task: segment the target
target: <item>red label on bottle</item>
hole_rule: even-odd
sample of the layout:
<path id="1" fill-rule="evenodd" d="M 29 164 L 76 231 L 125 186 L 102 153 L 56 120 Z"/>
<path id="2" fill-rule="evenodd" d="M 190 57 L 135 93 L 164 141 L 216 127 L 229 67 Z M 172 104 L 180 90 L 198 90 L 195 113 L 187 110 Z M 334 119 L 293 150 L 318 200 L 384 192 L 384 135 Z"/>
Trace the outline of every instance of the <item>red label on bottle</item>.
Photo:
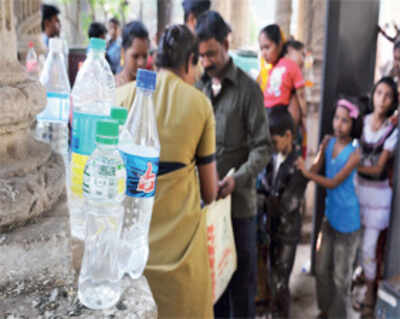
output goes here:
<path id="1" fill-rule="evenodd" d="M 152 171 L 152 163 L 148 161 L 147 165 L 147 169 L 144 174 L 140 177 L 137 188 L 137 191 L 141 191 L 145 193 L 150 193 L 154 191 L 155 185 L 156 176 Z"/>

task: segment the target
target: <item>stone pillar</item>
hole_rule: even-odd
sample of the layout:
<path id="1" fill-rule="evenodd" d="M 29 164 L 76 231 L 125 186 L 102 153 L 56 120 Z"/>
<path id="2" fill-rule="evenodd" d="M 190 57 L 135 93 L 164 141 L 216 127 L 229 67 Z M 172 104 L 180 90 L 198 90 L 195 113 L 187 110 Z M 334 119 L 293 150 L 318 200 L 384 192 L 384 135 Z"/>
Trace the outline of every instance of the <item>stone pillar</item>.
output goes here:
<path id="1" fill-rule="evenodd" d="M 4 197 L 0 204 L 0 227 L 11 226 L 25 222 L 49 209 L 57 202 L 65 187 L 64 167 L 61 158 L 52 152 L 49 145 L 34 140 L 31 134 L 30 127 L 36 116 L 45 106 L 46 102 L 45 90 L 38 81 L 31 81 L 24 70 L 17 60 L 17 46 L 13 8 L 13 0 L 0 0 L 0 45 L 1 49 L 0 54 L 0 107 L 0 165 L 0 181 L 3 185 L 0 192 Z M 16 197 L 11 196 L 7 189 L 12 189 Z M 10 188 L 4 187 L 10 184 Z"/>
<path id="2" fill-rule="evenodd" d="M 289 37 L 290 33 L 290 29 L 292 10 L 292 0 L 277 0 L 276 3 L 275 17 L 276 23 L 280 26 L 282 31 L 284 32 L 286 39 Z"/>
<path id="3" fill-rule="evenodd" d="M 226 22 L 230 25 L 232 29 L 232 33 L 230 36 L 230 43 L 231 49 L 236 49 L 245 47 L 249 44 L 248 42 L 250 30 L 250 25 L 249 21 L 250 15 L 250 7 L 249 0 L 220 0 L 212 2 L 212 9 L 220 13 Z"/>
<path id="4" fill-rule="evenodd" d="M 0 0 L 0 71 L 0 225 L 0 233 L 3 237 L 3 241 L 0 245 L 0 255 L 5 257 L 0 259 L 0 273 L 5 275 L 0 276 L 0 292 L 5 287 L 14 287 L 19 283 L 28 279 L 34 281 L 45 272 L 50 281 L 64 280 L 72 268 L 67 268 L 70 260 L 69 243 L 69 223 L 68 214 L 62 219 L 55 222 L 59 228 L 51 228 L 41 219 L 45 212 L 49 211 L 59 200 L 65 189 L 64 165 L 61 156 L 53 153 L 49 145 L 34 140 L 31 133 L 31 126 L 36 116 L 44 107 L 46 103 L 46 92 L 39 82 L 30 79 L 22 66 L 17 59 L 17 44 L 15 26 L 14 6 L 15 0 Z M 30 223 L 30 227 L 24 225 Z"/>
<path id="5" fill-rule="evenodd" d="M 28 46 L 29 42 L 33 42 L 35 51 L 38 55 L 45 54 L 46 50 L 42 42 L 41 37 L 41 14 L 40 10 L 41 0 L 19 0 L 14 2 L 14 9 L 16 20 L 16 27 L 18 43 L 18 53 L 20 61 L 24 61 L 28 50 Z"/>
<path id="6" fill-rule="evenodd" d="M 321 96 L 321 91 L 323 60 L 323 56 L 326 21 L 326 0 L 308 0 L 306 1 L 299 1 L 298 24 L 298 39 L 304 43 L 306 50 L 311 50 L 314 60 L 313 66 L 314 78 L 314 84 L 312 88 L 311 99 L 308 100 L 307 133 L 307 149 L 308 147 L 307 161 L 311 162 L 316 154 L 319 142 L 319 126 L 318 124 L 320 116 L 319 108 Z M 308 215 L 312 215 L 314 209 L 315 197 L 315 185 L 310 182 L 306 192 L 306 210 Z"/>

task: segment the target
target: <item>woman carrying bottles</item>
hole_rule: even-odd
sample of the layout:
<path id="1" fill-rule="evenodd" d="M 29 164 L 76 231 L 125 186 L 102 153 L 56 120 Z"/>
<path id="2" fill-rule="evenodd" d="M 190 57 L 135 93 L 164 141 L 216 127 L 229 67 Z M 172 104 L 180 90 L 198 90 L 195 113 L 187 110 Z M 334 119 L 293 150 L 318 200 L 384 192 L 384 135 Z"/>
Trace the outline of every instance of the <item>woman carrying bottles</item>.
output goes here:
<path id="1" fill-rule="evenodd" d="M 159 137 L 161 147 L 159 172 L 149 238 L 150 246 L 150 254 L 145 273 L 157 304 L 160 318 L 183 318 L 188 317 L 209 318 L 213 317 L 211 282 L 208 255 L 205 212 L 201 210 L 200 200 L 209 203 L 216 199 L 217 191 L 217 178 L 215 158 L 215 123 L 212 106 L 207 98 L 193 86 L 196 80 L 198 53 L 197 39 L 185 25 L 175 25 L 167 28 L 160 40 L 156 60 L 156 64 L 159 69 L 156 89 L 153 96 Z M 131 82 L 117 89 L 117 104 L 130 108 L 136 94 L 135 82 Z"/>

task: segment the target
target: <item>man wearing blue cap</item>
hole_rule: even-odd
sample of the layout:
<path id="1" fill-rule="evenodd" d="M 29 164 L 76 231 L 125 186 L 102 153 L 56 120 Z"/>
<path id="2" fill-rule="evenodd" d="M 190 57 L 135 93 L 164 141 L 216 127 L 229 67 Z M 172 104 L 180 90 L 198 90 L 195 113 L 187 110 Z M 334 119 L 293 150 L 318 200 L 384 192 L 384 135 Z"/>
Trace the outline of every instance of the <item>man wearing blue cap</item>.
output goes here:
<path id="1" fill-rule="evenodd" d="M 182 4 L 184 11 L 184 20 L 186 25 L 193 33 L 195 32 L 195 28 L 197 21 L 197 17 L 199 16 L 210 9 L 211 1 L 209 0 L 183 0 Z"/>

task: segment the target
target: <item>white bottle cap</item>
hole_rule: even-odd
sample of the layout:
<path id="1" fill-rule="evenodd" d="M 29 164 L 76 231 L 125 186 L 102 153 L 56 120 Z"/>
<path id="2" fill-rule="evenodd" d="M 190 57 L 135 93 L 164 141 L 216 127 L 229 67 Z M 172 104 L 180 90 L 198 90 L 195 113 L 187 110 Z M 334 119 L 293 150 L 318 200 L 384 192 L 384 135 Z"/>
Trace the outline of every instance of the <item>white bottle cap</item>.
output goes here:
<path id="1" fill-rule="evenodd" d="M 60 38 L 50 38 L 49 41 L 49 47 L 50 51 L 59 52 L 57 53 L 62 53 L 63 44 Z"/>

